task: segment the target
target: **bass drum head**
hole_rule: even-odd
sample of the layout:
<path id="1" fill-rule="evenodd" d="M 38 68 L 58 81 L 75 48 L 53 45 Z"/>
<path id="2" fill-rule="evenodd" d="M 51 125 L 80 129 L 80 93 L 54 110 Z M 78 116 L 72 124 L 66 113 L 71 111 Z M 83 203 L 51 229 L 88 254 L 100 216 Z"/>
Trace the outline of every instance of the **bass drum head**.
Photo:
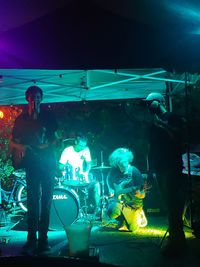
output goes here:
<path id="1" fill-rule="evenodd" d="M 64 230 L 64 227 L 66 227 L 70 225 L 77 219 L 79 212 L 80 205 L 79 201 L 79 197 L 73 189 L 59 188 L 55 188 L 53 192 L 53 198 L 50 213 L 50 220 L 49 229 L 52 230 Z"/>

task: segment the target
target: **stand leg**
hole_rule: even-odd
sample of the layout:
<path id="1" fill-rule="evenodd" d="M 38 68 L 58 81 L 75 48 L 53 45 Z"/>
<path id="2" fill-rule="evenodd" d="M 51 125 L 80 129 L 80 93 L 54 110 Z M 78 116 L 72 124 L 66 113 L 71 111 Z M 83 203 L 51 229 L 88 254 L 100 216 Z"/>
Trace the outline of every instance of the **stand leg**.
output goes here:
<path id="1" fill-rule="evenodd" d="M 101 219 L 103 222 L 106 218 L 106 211 L 107 213 L 106 204 L 107 204 L 105 194 L 105 190 L 104 175 L 102 169 L 101 171 Z"/>
<path id="2" fill-rule="evenodd" d="M 85 189 L 81 190 L 81 191 L 83 194 L 83 205 L 80 206 L 80 210 L 79 215 L 80 218 L 84 218 L 87 219 L 88 217 L 88 207 L 87 203 L 88 195 L 88 189 L 83 188 Z M 81 202 L 80 204 L 82 204 Z"/>
<path id="3" fill-rule="evenodd" d="M 161 243 L 160 241 L 159 247 L 161 248 L 164 241 L 169 231 L 169 229 L 167 229 L 163 237 L 162 238 Z"/>

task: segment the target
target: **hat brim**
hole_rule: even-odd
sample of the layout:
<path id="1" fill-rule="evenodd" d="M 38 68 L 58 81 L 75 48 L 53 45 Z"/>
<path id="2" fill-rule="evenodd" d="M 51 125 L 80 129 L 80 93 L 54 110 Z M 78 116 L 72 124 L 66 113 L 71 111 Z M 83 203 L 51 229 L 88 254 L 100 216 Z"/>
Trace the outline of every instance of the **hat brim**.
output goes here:
<path id="1" fill-rule="evenodd" d="M 142 99 L 142 101 L 147 102 L 154 101 L 152 100 Z"/>

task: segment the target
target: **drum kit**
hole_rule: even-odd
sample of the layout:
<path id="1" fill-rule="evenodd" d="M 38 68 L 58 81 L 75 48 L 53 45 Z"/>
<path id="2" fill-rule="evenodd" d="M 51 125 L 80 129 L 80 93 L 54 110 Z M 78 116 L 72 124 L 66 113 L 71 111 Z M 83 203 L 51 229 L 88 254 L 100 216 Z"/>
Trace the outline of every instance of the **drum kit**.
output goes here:
<path id="1" fill-rule="evenodd" d="M 100 207 L 94 207 L 94 214 L 89 213 L 89 204 L 90 199 L 88 197 L 88 189 L 91 183 L 91 182 L 87 183 L 82 180 L 69 179 L 67 180 L 63 177 L 57 178 L 57 184 L 54 189 L 53 195 L 53 199 L 50 214 L 50 226 L 49 226 L 51 230 L 61 230 L 74 222 L 79 219 L 89 219 L 93 218 L 95 220 L 97 210 L 100 211 L 100 220 L 101 218 L 102 212 L 105 208 L 106 204 L 105 187 L 105 179 L 104 170 L 108 170 L 112 167 L 101 165 L 100 166 L 92 167 L 91 171 L 94 170 L 100 172 L 100 182 L 99 180 L 100 186 Z M 96 182 L 92 173 L 90 179 L 94 183 Z"/>

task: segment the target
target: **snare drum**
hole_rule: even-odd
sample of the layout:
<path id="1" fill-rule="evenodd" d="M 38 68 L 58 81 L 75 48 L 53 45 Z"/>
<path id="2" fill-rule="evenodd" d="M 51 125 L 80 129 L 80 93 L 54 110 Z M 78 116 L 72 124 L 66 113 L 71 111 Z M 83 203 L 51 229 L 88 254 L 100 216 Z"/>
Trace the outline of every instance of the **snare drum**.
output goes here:
<path id="1" fill-rule="evenodd" d="M 59 188 L 55 188 L 53 194 L 53 198 L 50 213 L 50 220 L 49 229 L 52 230 L 64 230 L 64 227 L 66 227 L 72 224 L 77 218 L 79 213 L 80 205 L 79 198 L 75 191 L 72 189 L 68 189 L 61 187 L 57 187 Z"/>

